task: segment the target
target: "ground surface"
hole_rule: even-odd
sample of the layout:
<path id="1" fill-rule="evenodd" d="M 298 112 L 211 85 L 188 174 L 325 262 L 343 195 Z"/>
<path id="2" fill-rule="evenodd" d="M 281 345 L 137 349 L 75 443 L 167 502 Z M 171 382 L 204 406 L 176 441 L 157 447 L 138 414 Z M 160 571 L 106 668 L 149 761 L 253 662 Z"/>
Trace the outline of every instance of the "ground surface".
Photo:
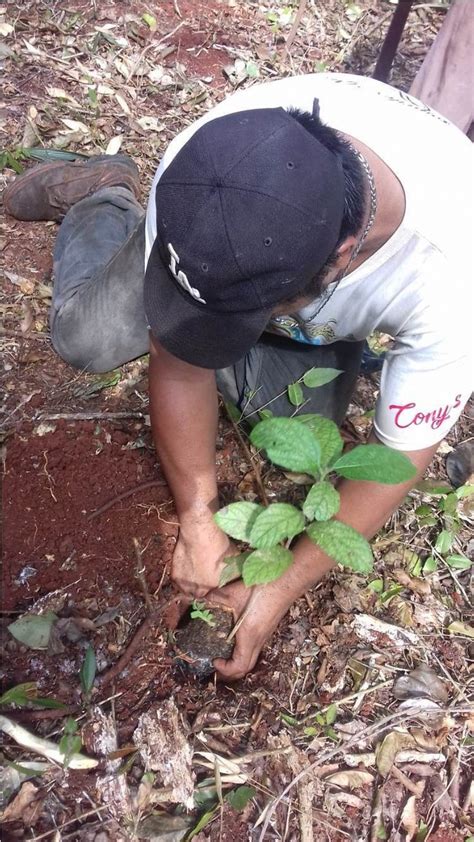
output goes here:
<path id="1" fill-rule="evenodd" d="M 469 571 L 449 568 L 435 549 L 436 571 L 420 573 L 443 527 L 450 527 L 437 499 L 424 491 L 411 497 L 376 540 L 376 586 L 338 572 L 292 608 L 252 674 L 231 688 L 195 680 L 177 666 L 169 643 L 180 612 L 174 604 L 147 627 L 121 674 L 107 672 L 125 652 L 147 612 L 132 539 L 143 549 L 144 578 L 154 608 L 173 598 L 168 571 L 177 531 L 175 513 L 154 452 L 147 413 L 147 359 L 131 363 L 109 378 L 94 378 L 69 369 L 50 349 L 47 321 L 55 224 L 23 224 L 8 218 L 2 252 L 6 269 L 0 299 L 2 313 L 4 470 L 3 687 L 36 681 L 38 695 L 68 704 L 88 754 L 110 757 L 89 773 L 53 766 L 23 787 L 2 826 L 5 839 L 119 840 L 128 838 L 181 839 L 183 828 L 162 835 L 164 817 L 183 814 L 184 797 L 170 794 L 170 781 L 159 771 L 152 787 L 143 776 L 147 762 L 132 742 L 139 719 L 174 697 L 180 716 L 173 726 L 194 751 L 196 807 L 189 820 L 199 839 L 259 839 L 267 806 L 309 761 L 317 763 L 268 817 L 265 838 L 286 840 L 407 839 L 459 842 L 473 833 L 468 813 L 468 694 L 470 632 L 467 623 Z M 76 3 L 53 2 L 5 3 L 1 8 L 3 81 L 2 145 L 9 149 L 36 146 L 91 153 L 120 148 L 136 158 L 146 192 L 158 159 L 170 137 L 238 85 L 297 72 L 330 69 L 370 73 L 394 7 L 388 2 L 307 2 L 299 29 L 286 54 L 285 43 L 297 8 L 274 3 L 199 1 Z M 394 67 L 393 82 L 407 89 L 445 13 L 422 3 L 412 14 Z M 254 476 L 229 423 L 223 417 L 218 436 L 218 474 L 223 501 L 256 498 Z M 48 650 L 31 650 L 8 634 L 6 626 L 33 607 L 59 616 Z M 423 711 L 413 720 L 403 708 L 393 680 L 421 664 L 428 665 L 444 683 L 440 688 L 430 673 L 430 691 L 421 692 Z M 361 378 L 345 430 L 347 441 L 364 440 L 377 388 L 376 378 Z M 65 716 L 53 719 L 7 706 L 3 712 L 32 731 L 60 741 Z M 444 457 L 449 450 L 468 436 L 469 414 L 465 413 L 436 458 L 430 475 L 445 480 Z M 95 652 L 98 676 L 90 698 L 82 692 L 79 674 L 89 643 Z M 458 531 L 452 553 L 470 555 L 468 499 L 459 503 Z M 265 480 L 279 499 L 291 499 L 301 491 L 272 469 Z M 6 737 L 3 758 L 18 763 L 39 758 Z M 118 746 L 120 794 L 101 783 Z M 254 787 L 247 805 L 218 800 L 241 785 Z M 102 709 L 116 730 L 117 746 L 105 742 Z M 406 750 L 390 772 L 393 743 Z M 368 630 L 369 616 L 392 625 Z M 0 175 L 5 184 L 14 174 L 8 165 Z M 153 814 L 159 830 L 142 823 Z M 177 763 L 169 744 L 161 753 Z M 427 712 L 428 698 L 442 710 Z"/>

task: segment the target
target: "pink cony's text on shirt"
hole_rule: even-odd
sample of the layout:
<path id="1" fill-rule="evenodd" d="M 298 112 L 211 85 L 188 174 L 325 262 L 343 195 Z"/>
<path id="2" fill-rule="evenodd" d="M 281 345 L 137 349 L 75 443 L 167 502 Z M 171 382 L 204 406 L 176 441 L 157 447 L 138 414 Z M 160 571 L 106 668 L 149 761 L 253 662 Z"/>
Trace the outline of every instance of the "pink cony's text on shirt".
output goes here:
<path id="1" fill-rule="evenodd" d="M 418 426 L 422 424 L 427 424 L 434 430 L 438 429 L 443 423 L 449 419 L 452 411 L 460 406 L 461 402 L 461 395 L 457 395 L 452 405 L 448 404 L 431 410 L 427 412 L 417 411 L 417 406 L 416 402 L 412 402 L 402 405 L 390 404 L 388 408 L 396 413 L 394 419 L 396 427 L 404 429 L 413 425 Z"/>

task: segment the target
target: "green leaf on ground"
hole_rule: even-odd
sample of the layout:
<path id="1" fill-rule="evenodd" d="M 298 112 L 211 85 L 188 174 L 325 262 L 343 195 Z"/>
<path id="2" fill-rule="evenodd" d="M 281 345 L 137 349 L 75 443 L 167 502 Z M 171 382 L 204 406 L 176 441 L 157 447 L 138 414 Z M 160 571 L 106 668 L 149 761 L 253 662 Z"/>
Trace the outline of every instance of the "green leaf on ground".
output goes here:
<path id="1" fill-rule="evenodd" d="M 263 511 L 263 507 L 256 503 L 244 501 L 243 502 L 233 503 L 221 509 L 214 515 L 214 519 L 218 526 L 228 535 L 236 540 L 248 541 L 252 527 L 258 515 Z"/>
<path id="2" fill-rule="evenodd" d="M 343 441 L 338 428 L 334 422 L 318 414 L 303 414 L 294 417 L 297 421 L 303 423 L 311 430 L 319 445 L 321 451 L 320 462 L 322 467 L 328 466 L 342 451 L 343 445 Z"/>
<path id="3" fill-rule="evenodd" d="M 93 648 L 90 644 L 87 649 L 84 661 L 80 671 L 80 678 L 82 690 L 85 694 L 89 694 L 93 686 L 96 674 L 96 666 L 97 668 L 95 652 Z"/>
<path id="4" fill-rule="evenodd" d="M 292 551 L 280 546 L 276 546 L 269 549 L 263 550 L 256 550 L 249 555 L 243 566 L 243 581 L 247 587 L 254 585 L 267 583 L 273 581 L 283 574 L 287 568 L 291 565 L 293 557 Z"/>
<path id="5" fill-rule="evenodd" d="M 249 542 L 251 546 L 260 549 L 267 549 L 274 546 L 284 539 L 291 539 L 304 530 L 305 522 L 302 512 L 292 505 L 285 503 L 273 503 L 259 513 L 253 524 L 250 534 Z"/>
<path id="6" fill-rule="evenodd" d="M 269 459 L 276 464 L 291 471 L 309 473 L 313 475 L 318 475 L 320 459 L 320 447 L 311 432 L 296 419 L 277 417 L 257 423 L 250 436 L 251 443 L 257 448 L 265 450 Z"/>
<path id="7" fill-rule="evenodd" d="M 226 795 L 226 799 L 233 809 L 237 811 L 242 811 L 250 800 L 255 796 L 256 792 L 255 787 L 242 785 L 231 791 Z"/>
<path id="8" fill-rule="evenodd" d="M 241 577 L 243 565 L 245 561 L 250 553 L 246 552 L 236 556 L 230 557 L 224 560 L 225 562 L 225 566 L 221 573 L 219 581 L 219 587 L 223 587 L 232 581 Z"/>
<path id="9" fill-rule="evenodd" d="M 416 475 L 416 469 L 408 458 L 402 453 L 380 444 L 370 444 L 366 445 L 359 445 L 341 457 L 331 466 L 341 476 L 350 479 L 372 481 L 387 484 L 396 484 L 408 481 Z"/>
<path id="10" fill-rule="evenodd" d="M 472 566 L 472 562 L 466 557 L 459 554 L 453 554 L 446 557 L 445 561 L 448 566 L 454 569 L 461 570 L 467 570 Z"/>
<path id="11" fill-rule="evenodd" d="M 289 384 L 287 388 L 287 392 L 288 398 L 290 402 L 293 406 L 297 407 L 304 403 L 304 397 L 302 388 L 300 383 L 296 382 L 295 383 Z"/>
<path id="12" fill-rule="evenodd" d="M 59 709 L 66 706 L 59 701 L 54 699 L 44 698 L 37 697 L 37 686 L 36 682 L 27 682 L 15 686 L 6 691 L 0 697 L 0 706 L 14 705 L 21 707 L 35 705 L 42 708 Z"/>
<path id="13" fill-rule="evenodd" d="M 70 762 L 73 755 L 80 752 L 82 745 L 82 741 L 81 736 L 77 733 L 78 727 L 77 721 L 73 718 L 68 718 L 64 724 L 63 735 L 59 743 L 59 750 L 64 756 L 64 768 L 68 768 Z"/>
<path id="14" fill-rule="evenodd" d="M 28 614 L 9 625 L 8 629 L 15 639 L 32 649 L 47 649 L 53 625 L 57 619 L 57 615 L 52 612 L 46 612 L 40 615 Z"/>
<path id="15" fill-rule="evenodd" d="M 309 492 L 303 505 L 303 510 L 304 514 L 308 520 L 327 521 L 339 510 L 340 502 L 340 496 L 337 490 L 328 482 L 320 482 L 313 485 Z"/>
<path id="16" fill-rule="evenodd" d="M 425 561 L 423 567 L 423 574 L 430 574 L 436 571 L 438 566 L 438 562 L 433 556 L 429 556 Z"/>
<path id="17" fill-rule="evenodd" d="M 307 532 L 311 540 L 321 548 L 324 552 L 338 563 L 350 568 L 358 573 L 370 573 L 373 567 L 373 559 L 371 547 L 363 536 L 351 527 L 339 521 L 332 520 L 324 522 L 315 522 L 309 525 Z"/>
<path id="18" fill-rule="evenodd" d="M 306 372 L 303 377 L 303 381 L 306 386 L 310 388 L 314 388 L 322 386 L 330 382 L 339 376 L 342 372 L 342 370 L 331 368 L 317 368 L 313 367 Z"/>
<path id="19" fill-rule="evenodd" d="M 435 550 L 439 552 L 442 556 L 448 553 L 451 548 L 453 542 L 454 536 L 450 531 L 446 530 L 442 530 L 437 537 L 435 545 Z"/>

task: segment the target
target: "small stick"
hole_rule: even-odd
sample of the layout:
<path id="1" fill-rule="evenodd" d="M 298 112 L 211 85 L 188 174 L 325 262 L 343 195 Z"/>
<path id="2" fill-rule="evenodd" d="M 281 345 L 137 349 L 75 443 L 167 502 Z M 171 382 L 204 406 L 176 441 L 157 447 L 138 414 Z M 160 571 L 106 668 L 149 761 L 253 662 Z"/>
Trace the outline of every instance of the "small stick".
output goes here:
<path id="1" fill-rule="evenodd" d="M 283 53 L 283 60 L 287 57 L 291 46 L 295 38 L 303 16 L 304 14 L 307 0 L 300 0 L 293 24 L 286 40 Z"/>
<path id="2" fill-rule="evenodd" d="M 109 420 L 134 419 L 145 419 L 145 414 L 139 411 L 131 412 L 117 412 L 113 413 L 96 411 L 97 412 L 81 412 L 75 413 L 63 412 L 47 414 L 40 412 L 34 416 L 34 421 L 54 421 L 58 420 L 75 421 L 100 420 L 105 421 Z"/>
<path id="3" fill-rule="evenodd" d="M 108 809 L 110 805 L 107 804 L 102 806 L 96 807 L 80 815 L 68 820 L 58 827 L 56 827 L 51 830 L 37 836 L 31 837 L 31 842 L 36 842 L 58 833 L 60 831 L 65 827 L 80 821 L 93 815 Z"/>
<path id="4" fill-rule="evenodd" d="M 145 568 L 143 564 L 143 556 L 144 550 L 142 550 L 137 539 L 134 536 L 133 541 L 137 563 L 136 568 L 136 575 L 140 583 L 148 613 L 151 614 L 153 610 L 153 606 L 150 595 L 145 575 Z"/>
<path id="5" fill-rule="evenodd" d="M 78 707 L 68 706 L 63 708 L 38 710 L 32 709 L 6 711 L 9 717 L 16 720 L 23 721 L 52 720 L 61 718 L 67 716 L 76 716 L 79 712 L 77 708 Z"/>
<path id="6" fill-rule="evenodd" d="M 152 611 L 140 626 L 123 654 L 119 659 L 104 675 L 99 677 L 99 685 L 102 690 L 121 674 L 137 650 L 143 638 L 149 630 L 156 622 L 161 615 L 175 602 L 181 601 L 183 597 L 178 595 L 172 598 L 160 606 L 152 610 Z"/>
<path id="7" fill-rule="evenodd" d="M 122 501 L 140 491 L 157 486 L 167 486 L 166 480 L 160 480 L 156 479 L 144 482 L 115 496 L 115 497 L 105 503 L 98 509 L 90 513 L 87 517 L 89 521 L 99 516 L 117 503 Z"/>
<path id="8" fill-rule="evenodd" d="M 269 505 L 268 499 L 261 475 L 260 469 L 249 448 L 240 430 L 238 425 L 232 417 L 224 402 L 224 406 L 229 420 L 238 438 L 245 455 L 253 471 L 260 494 L 262 502 L 265 506 Z"/>

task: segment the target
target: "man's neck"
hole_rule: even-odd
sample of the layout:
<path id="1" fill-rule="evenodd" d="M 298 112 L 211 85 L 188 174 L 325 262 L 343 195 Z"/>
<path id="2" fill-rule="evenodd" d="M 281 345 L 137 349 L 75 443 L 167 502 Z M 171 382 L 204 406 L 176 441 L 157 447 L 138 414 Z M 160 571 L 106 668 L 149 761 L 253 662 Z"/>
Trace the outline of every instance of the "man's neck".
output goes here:
<path id="1" fill-rule="evenodd" d="M 405 197 L 402 185 L 391 169 L 370 148 L 354 137 L 345 134 L 346 139 L 364 156 L 372 172 L 375 182 L 377 197 L 377 210 L 374 222 L 358 255 L 351 266 L 350 271 L 353 271 L 375 253 L 386 243 L 399 227 L 405 214 Z"/>

